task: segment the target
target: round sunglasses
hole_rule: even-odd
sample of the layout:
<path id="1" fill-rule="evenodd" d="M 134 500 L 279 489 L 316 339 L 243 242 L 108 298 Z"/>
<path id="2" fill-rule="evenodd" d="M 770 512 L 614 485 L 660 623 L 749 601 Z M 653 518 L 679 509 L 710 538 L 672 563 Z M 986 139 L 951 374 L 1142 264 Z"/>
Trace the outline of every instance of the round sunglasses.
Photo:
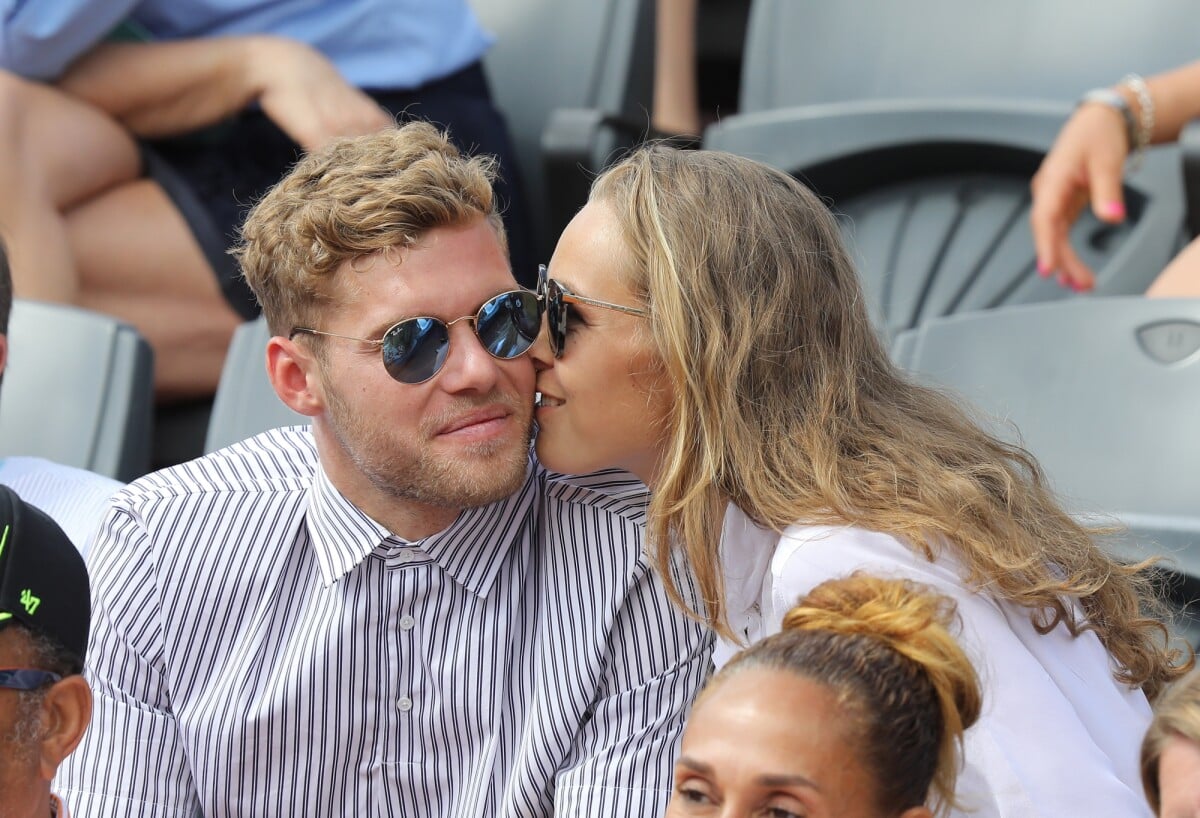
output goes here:
<path id="1" fill-rule="evenodd" d="M 570 304 L 580 303 L 645 318 L 647 310 L 635 308 L 581 296 L 572 292 L 564 285 L 549 277 L 546 265 L 539 265 L 537 288 L 537 296 L 544 304 L 547 320 L 551 350 L 556 358 L 561 357 L 565 349 Z"/>
<path id="2" fill-rule="evenodd" d="M 366 339 L 326 332 L 304 327 L 292 327 L 289 339 L 298 334 L 334 337 L 378 346 L 381 350 L 384 367 L 390 376 L 398 382 L 415 385 L 430 380 L 440 371 L 448 355 L 451 326 L 460 321 L 470 321 L 475 334 L 486 351 L 497 359 L 506 360 L 517 358 L 529 350 L 540 332 L 543 300 L 535 293 L 527 290 L 514 290 L 502 293 L 485 301 L 475 313 L 446 322 L 430 316 L 420 316 L 403 319 L 392 326 L 378 339 Z"/>

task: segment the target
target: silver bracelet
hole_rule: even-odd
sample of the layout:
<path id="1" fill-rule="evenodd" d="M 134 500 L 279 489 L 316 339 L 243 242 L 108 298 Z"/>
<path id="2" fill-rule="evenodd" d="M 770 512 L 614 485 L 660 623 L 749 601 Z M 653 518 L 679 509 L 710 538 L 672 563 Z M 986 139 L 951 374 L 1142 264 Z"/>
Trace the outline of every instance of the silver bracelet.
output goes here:
<path id="1" fill-rule="evenodd" d="M 1132 147 L 1133 153 L 1132 159 L 1135 168 L 1140 162 L 1141 156 L 1149 145 L 1152 138 L 1155 121 L 1155 110 L 1153 100 L 1144 79 L 1139 75 L 1132 73 L 1125 76 L 1120 82 L 1120 86 L 1127 88 L 1133 93 L 1137 100 L 1139 109 L 1138 126 L 1135 142 Z"/>

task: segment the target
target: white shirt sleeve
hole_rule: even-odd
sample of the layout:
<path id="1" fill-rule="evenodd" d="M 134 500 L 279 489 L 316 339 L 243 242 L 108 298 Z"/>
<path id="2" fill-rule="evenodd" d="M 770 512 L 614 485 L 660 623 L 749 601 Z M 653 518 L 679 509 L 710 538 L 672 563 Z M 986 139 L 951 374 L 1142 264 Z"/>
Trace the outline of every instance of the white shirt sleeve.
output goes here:
<path id="1" fill-rule="evenodd" d="M 127 509 L 112 509 L 97 535 L 89 563 L 93 587 L 93 611 L 86 672 L 94 697 L 93 718 L 81 744 L 58 770 L 54 787 L 76 818 L 129 815 L 173 817 L 199 814 L 200 809 L 175 717 L 172 712 L 166 678 L 158 596 L 146 530 Z"/>

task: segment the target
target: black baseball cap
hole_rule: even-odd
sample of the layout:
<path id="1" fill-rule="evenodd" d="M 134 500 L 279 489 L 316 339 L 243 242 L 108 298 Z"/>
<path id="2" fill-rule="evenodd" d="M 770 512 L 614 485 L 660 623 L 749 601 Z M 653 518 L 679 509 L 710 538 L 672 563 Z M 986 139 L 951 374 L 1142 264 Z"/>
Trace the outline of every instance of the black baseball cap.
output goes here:
<path id="1" fill-rule="evenodd" d="M 82 661 L 85 657 L 91 610 L 88 574 L 82 557 L 70 539 L 48 515 L 24 501 L 8 487 L 0 486 L 0 626 L 7 622 L 15 621 L 50 638 Z"/>

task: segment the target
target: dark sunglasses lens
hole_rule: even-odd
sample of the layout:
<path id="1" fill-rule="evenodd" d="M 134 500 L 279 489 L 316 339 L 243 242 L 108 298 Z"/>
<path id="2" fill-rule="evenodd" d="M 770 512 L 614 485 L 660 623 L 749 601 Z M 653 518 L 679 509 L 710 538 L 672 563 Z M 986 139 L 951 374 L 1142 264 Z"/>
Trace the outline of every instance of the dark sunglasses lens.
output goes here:
<path id="1" fill-rule="evenodd" d="M 500 295 L 484 303 L 476 315 L 476 332 L 487 352 L 498 358 L 509 359 L 517 357 L 526 352 L 537 338 L 541 322 L 541 303 L 535 293 L 524 291 L 512 291 Z"/>
<path id="2" fill-rule="evenodd" d="M 62 677 L 56 673 L 34 669 L 1 669 L 0 674 L 0 688 L 28 691 L 36 690 L 45 685 L 59 681 Z"/>
<path id="3" fill-rule="evenodd" d="M 556 281 L 550 280 L 547 285 L 545 297 L 548 320 L 549 334 L 552 350 L 559 357 L 564 351 L 569 306 L 563 299 L 563 293 L 561 287 Z"/>
<path id="4" fill-rule="evenodd" d="M 383 338 L 382 351 L 384 366 L 391 377 L 399 382 L 415 384 L 428 380 L 442 367 L 448 350 L 449 336 L 447 327 L 439 320 L 427 317 L 420 317 L 402 321 L 387 332 Z"/>

